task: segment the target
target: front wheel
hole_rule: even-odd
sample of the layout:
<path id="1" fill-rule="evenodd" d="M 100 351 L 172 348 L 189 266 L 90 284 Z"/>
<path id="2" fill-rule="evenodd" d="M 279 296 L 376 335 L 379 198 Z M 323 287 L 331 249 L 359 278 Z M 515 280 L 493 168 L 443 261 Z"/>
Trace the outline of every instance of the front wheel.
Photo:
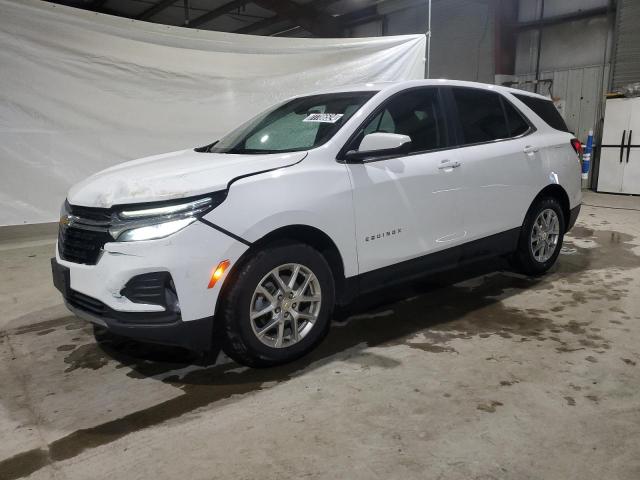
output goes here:
<path id="1" fill-rule="evenodd" d="M 231 283 L 225 293 L 217 320 L 222 330 L 224 353 L 240 363 L 254 367 L 270 366 L 291 361 L 307 353 L 319 343 L 327 332 L 334 301 L 334 286 L 331 270 L 324 257 L 310 246 L 298 243 L 288 243 L 265 247 L 251 256 L 230 279 Z"/>
<path id="2" fill-rule="evenodd" d="M 532 206 L 526 216 L 519 239 L 518 249 L 515 254 L 516 265 L 520 270 L 529 275 L 541 275 L 548 271 L 554 264 L 560 252 L 566 227 L 564 215 L 560 203 L 554 197 L 547 197 L 541 199 Z"/>

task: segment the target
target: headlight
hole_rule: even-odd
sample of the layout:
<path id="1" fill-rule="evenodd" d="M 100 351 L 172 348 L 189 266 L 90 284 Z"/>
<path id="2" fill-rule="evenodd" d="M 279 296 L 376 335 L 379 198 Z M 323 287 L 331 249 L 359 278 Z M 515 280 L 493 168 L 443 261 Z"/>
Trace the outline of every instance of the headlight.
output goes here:
<path id="1" fill-rule="evenodd" d="M 226 191 L 221 191 L 195 200 L 179 202 L 175 201 L 151 204 L 143 207 L 133 206 L 124 207 L 115 214 L 109 232 L 116 241 L 135 241 L 157 239 L 165 237 L 177 232 L 194 222 L 220 204 L 226 197 Z"/>
<path id="2" fill-rule="evenodd" d="M 177 232 L 195 221 L 197 219 L 192 217 L 151 225 L 138 227 L 125 231 L 118 236 L 117 241 L 123 242 L 156 239 L 162 238 Z"/>

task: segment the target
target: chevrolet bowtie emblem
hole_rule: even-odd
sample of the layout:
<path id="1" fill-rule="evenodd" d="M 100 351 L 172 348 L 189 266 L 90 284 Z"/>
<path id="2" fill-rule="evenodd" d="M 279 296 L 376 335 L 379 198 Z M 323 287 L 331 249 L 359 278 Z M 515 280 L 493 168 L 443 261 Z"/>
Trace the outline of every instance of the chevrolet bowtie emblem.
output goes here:
<path id="1" fill-rule="evenodd" d="M 62 226 L 70 226 L 79 218 L 73 215 L 64 215 L 60 217 L 59 224 Z"/>

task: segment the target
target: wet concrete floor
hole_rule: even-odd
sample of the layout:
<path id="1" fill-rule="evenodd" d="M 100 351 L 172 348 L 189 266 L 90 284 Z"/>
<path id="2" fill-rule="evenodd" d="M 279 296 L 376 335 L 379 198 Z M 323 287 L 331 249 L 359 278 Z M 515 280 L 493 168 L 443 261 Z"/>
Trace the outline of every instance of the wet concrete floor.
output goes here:
<path id="1" fill-rule="evenodd" d="M 558 263 L 548 276 L 532 279 L 512 272 L 502 259 L 439 275 L 359 301 L 348 310 L 336 313 L 331 333 L 314 353 L 294 363 L 271 369 L 253 370 L 239 366 L 215 351 L 201 359 L 181 350 L 93 336 L 92 328 L 66 311 L 50 283 L 48 260 L 54 245 L 46 240 L 0 245 L 0 267 L 4 277 L 0 291 L 0 419 L 0 479 L 212 478 L 444 478 L 461 479 L 640 478 L 640 200 L 589 194 L 579 222 L 566 240 Z"/>

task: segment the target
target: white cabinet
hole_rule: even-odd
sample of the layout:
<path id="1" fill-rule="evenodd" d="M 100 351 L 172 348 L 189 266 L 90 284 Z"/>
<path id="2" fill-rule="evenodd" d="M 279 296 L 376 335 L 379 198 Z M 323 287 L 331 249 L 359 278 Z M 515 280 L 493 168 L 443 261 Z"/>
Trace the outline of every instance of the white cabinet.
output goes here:
<path id="1" fill-rule="evenodd" d="M 640 98 L 611 99 L 606 101 L 605 118 L 601 148 L 597 191 L 602 192 L 640 194 Z"/>

